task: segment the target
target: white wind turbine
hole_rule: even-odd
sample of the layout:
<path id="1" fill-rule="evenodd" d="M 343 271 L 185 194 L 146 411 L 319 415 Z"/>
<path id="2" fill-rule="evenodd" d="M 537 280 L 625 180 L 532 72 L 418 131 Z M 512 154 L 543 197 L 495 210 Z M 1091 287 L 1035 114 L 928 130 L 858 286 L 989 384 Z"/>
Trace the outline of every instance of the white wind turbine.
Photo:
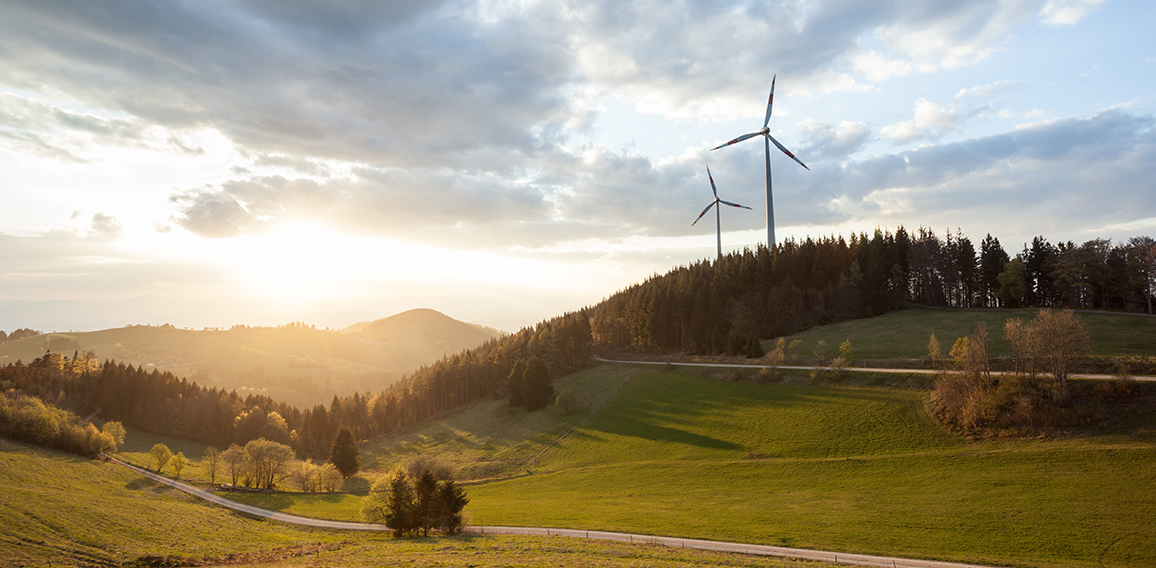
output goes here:
<path id="1" fill-rule="evenodd" d="M 712 207 L 715 207 L 716 213 L 716 225 L 718 256 L 721 260 L 721 223 L 719 209 L 721 209 L 721 204 L 739 208 L 751 209 L 753 208 L 719 199 L 717 194 L 717 190 L 708 166 L 707 165 L 708 178 L 710 181 L 714 199 L 700 214 L 692 224 L 693 227 Z"/>
<path id="2" fill-rule="evenodd" d="M 770 135 L 767 125 L 771 116 L 776 75 L 772 80 L 772 84 L 763 126 L 760 131 L 743 135 L 713 149 L 711 151 L 737 143 L 756 136 L 764 136 L 766 177 L 767 215 L 768 248 L 771 254 L 774 254 L 775 246 L 774 221 L 770 159 L 770 143 L 772 143 L 785 154 L 797 162 L 809 171 L 807 166 Z"/>

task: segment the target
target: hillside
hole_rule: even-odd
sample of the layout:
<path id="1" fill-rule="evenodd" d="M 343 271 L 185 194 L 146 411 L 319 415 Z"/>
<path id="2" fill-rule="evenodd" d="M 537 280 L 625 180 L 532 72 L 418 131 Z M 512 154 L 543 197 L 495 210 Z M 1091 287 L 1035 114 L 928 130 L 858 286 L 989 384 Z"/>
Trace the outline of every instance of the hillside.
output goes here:
<path id="1" fill-rule="evenodd" d="M 312 529 L 253 519 L 195 499 L 115 465 L 26 447 L 0 438 L 0 565 L 8 567 L 98 566 L 254 565 L 274 567 L 326 566 L 351 567 L 394 565 L 430 566 L 461 565 L 464 557 L 477 566 L 556 566 L 580 564 L 610 568 L 644 565 L 665 568 L 720 565 L 760 567 L 802 566 L 786 560 L 557 537 L 477 537 L 395 540 L 381 534 Z M 830 566 L 820 562 L 806 566 Z"/>
<path id="2" fill-rule="evenodd" d="M 423 454 L 453 464 L 463 478 L 502 479 L 470 483 L 470 513 L 478 523 L 624 531 L 1014 566 L 1145 566 L 1156 562 L 1148 543 L 1156 538 L 1149 520 L 1156 512 L 1156 412 L 1156 393 L 1148 387 L 1134 404 L 1092 429 L 1057 439 L 968 441 L 948 435 L 926 416 L 921 389 L 814 385 L 802 376 L 788 375 L 777 385 L 730 381 L 733 370 L 690 372 L 603 365 L 558 379 L 557 388 L 579 394 L 579 411 L 566 417 L 553 408 L 533 413 L 509 409 L 500 401 L 475 403 L 469 410 L 363 448 L 363 464 L 380 472 Z"/>
<path id="3" fill-rule="evenodd" d="M 167 326 L 134 326 L 89 332 L 53 333 L 0 343 L 0 365 L 22 360 L 28 362 L 50 349 L 70 356 L 76 351 L 94 353 L 98 361 L 113 359 L 190 378 L 203 385 L 265 395 L 302 407 L 329 402 L 332 396 L 379 390 L 402 375 L 447 355 L 474 347 L 498 335 L 495 331 L 455 320 L 432 310 L 414 310 L 368 324 L 363 330 L 352 333 L 318 329 L 300 324 L 269 328 L 239 326 L 229 329 L 188 330 Z"/>
<path id="4" fill-rule="evenodd" d="M 32 449 L 0 438 L 0 543 L 0 566 L 20 566 L 116 564 L 149 554 L 197 556 L 266 551 L 290 546 L 339 542 L 341 535 L 329 532 L 271 525 L 207 505 L 113 465 L 56 452 Z"/>
<path id="5" fill-rule="evenodd" d="M 1013 353 L 1003 337 L 1004 324 L 1009 319 L 1031 320 L 1040 309 L 946 309 L 910 308 L 875 317 L 852 320 L 813 328 L 784 338 L 787 344 L 797 340 L 801 342 L 797 352 L 801 358 L 812 359 L 820 340 L 826 342 L 828 357 L 836 355 L 839 344 L 847 339 L 852 342 L 855 359 L 885 361 L 926 359 L 929 335 L 934 333 L 945 352 L 949 351 L 956 338 L 968 336 L 980 322 L 987 324 L 989 340 L 988 352 L 991 357 L 1009 357 Z M 1093 312 L 1076 312 L 1091 336 L 1093 354 L 1102 357 L 1156 357 L 1156 317 L 1140 314 Z M 764 349 L 773 349 L 774 340 L 763 340 Z"/>

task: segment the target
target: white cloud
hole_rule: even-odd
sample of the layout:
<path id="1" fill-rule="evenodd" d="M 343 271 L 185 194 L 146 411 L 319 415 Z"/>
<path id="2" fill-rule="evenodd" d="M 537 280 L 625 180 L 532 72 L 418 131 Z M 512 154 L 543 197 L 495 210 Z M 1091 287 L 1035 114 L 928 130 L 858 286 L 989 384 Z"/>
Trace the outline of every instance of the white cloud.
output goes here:
<path id="1" fill-rule="evenodd" d="M 114 238 L 119 235 L 124 226 L 114 217 L 103 213 L 99 212 L 93 215 L 91 226 L 91 232 L 100 238 Z"/>
<path id="2" fill-rule="evenodd" d="M 925 140 L 935 140 L 956 130 L 958 125 L 955 110 L 940 105 L 921 98 L 916 103 L 913 119 L 886 126 L 881 129 L 881 134 L 889 138 L 896 144 L 905 144 L 916 141 Z"/>
<path id="3" fill-rule="evenodd" d="M 870 128 L 864 122 L 850 121 L 842 121 L 837 127 L 831 123 L 812 119 L 805 119 L 797 125 L 807 134 L 808 139 L 800 148 L 800 155 L 806 155 L 807 159 L 816 162 L 824 160 L 841 160 L 858 151 L 867 141 L 870 135 Z"/>
<path id="4" fill-rule="evenodd" d="M 1074 25 L 1099 7 L 1106 0 L 1049 0 L 1038 14 L 1042 24 L 1051 27 L 1057 27 L 1067 25 Z"/>
<path id="5" fill-rule="evenodd" d="M 1014 91 L 1024 86 L 1027 82 L 1020 80 L 1001 80 L 969 88 L 960 89 L 954 97 L 954 100 L 958 101 L 966 99 L 990 99 L 998 97 Z"/>

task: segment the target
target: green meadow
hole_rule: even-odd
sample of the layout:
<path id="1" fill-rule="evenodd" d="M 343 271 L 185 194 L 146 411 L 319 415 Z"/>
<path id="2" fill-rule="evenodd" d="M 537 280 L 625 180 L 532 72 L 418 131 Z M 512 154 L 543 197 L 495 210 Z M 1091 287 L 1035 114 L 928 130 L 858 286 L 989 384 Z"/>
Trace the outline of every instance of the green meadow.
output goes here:
<path id="1" fill-rule="evenodd" d="M 1028 309 L 974 309 L 970 310 L 914 308 L 901 310 L 873 318 L 852 320 L 814 328 L 785 338 L 787 345 L 796 340 L 802 341 L 798 355 L 806 360 L 812 358 L 820 340 L 826 341 L 826 357 L 838 356 L 839 344 L 849 339 L 854 349 L 854 360 L 885 360 L 926 359 L 929 335 L 935 334 L 945 355 L 957 338 L 969 335 L 980 322 L 986 323 L 989 337 L 988 350 L 991 357 L 1007 357 L 1012 355 L 1009 345 L 1003 340 L 1003 328 L 1007 319 L 1018 318 L 1028 321 L 1040 310 Z M 1079 312 L 1079 316 L 1088 329 L 1096 356 L 1156 356 L 1156 317 L 1138 314 Z M 765 349 L 773 348 L 774 341 L 762 341 Z"/>
<path id="2" fill-rule="evenodd" d="M 15 567 L 190 565 L 254 565 L 274 567 L 454 566 L 500 567 L 581 566 L 600 568 L 634 567 L 685 568 L 704 566 L 766 567 L 821 566 L 825 564 L 676 549 L 667 547 L 592 541 L 563 537 L 504 537 L 482 536 L 395 540 L 384 534 L 310 529 L 255 519 L 198 500 L 147 479 L 123 467 L 51 451 L 36 449 L 0 439 L 0 566 Z M 152 564 L 141 557 L 152 557 Z"/>
<path id="3" fill-rule="evenodd" d="M 169 487 L 151 481 L 123 467 L 48 450 L 34 449 L 0 438 L 0 566 L 18 566 L 116 564 L 148 554 L 198 556 L 253 552 L 319 542 L 339 542 L 344 535 L 255 520 L 220 507 L 210 506 Z"/>
<path id="4" fill-rule="evenodd" d="M 587 405 L 568 417 L 552 409 L 529 414 L 504 410 L 501 401 L 477 405 L 465 412 L 366 449 L 365 462 L 388 466 L 420 455 L 434 456 L 468 473 L 495 456 L 509 455 L 508 478 L 470 482 L 467 512 L 474 524 L 554 527 L 620 531 L 1011 566 L 1155 566 L 1156 519 L 1156 419 L 1150 411 L 1153 394 L 1143 390 L 1145 403 L 1129 409 L 1099 428 L 1048 439 L 970 441 L 951 436 L 936 426 L 923 410 L 923 389 L 811 385 L 798 376 L 775 385 L 716 380 L 711 372 L 604 365 L 558 380 L 557 387 L 582 392 Z M 356 514 L 357 498 L 321 508 L 287 496 L 256 496 L 246 502 L 344 520 Z M 614 391 L 604 402 L 592 393 Z"/>
<path id="5" fill-rule="evenodd" d="M 1156 567 L 1156 388 L 1140 384 L 1135 402 L 1095 427 L 1044 438 L 968 440 L 947 434 L 923 410 L 928 381 L 883 376 L 868 380 L 849 378 L 815 384 L 802 373 L 785 372 L 782 380 L 768 385 L 735 380 L 734 369 L 703 369 L 607 364 L 556 379 L 555 390 L 572 392 L 579 404 L 567 415 L 552 407 L 535 413 L 509 408 L 506 400 L 482 401 L 460 412 L 361 446 L 363 472 L 348 480 L 342 494 L 235 495 L 238 501 L 304 516 L 356 521 L 363 494 L 377 477 L 422 456 L 450 464 L 469 488 L 468 520 L 477 525 L 543 526 L 712 539 L 1005 566 L 1046 567 Z M 15 565 L 27 558 L 126 558 L 155 551 L 188 556 L 281 549 L 308 541 L 330 543 L 351 537 L 259 522 L 203 504 L 101 463 L 6 445 L 0 455 L 5 507 L 5 542 L 20 548 L 26 540 L 56 544 L 12 549 L 0 564 Z M 395 553 L 403 565 L 454 563 L 467 553 L 475 565 L 591 565 L 780 565 L 732 556 L 669 557 L 667 551 L 553 539 L 451 539 L 396 542 L 374 534 L 314 557 L 275 559 L 272 565 L 372 565 Z M 945 344 L 971 331 L 979 314 L 992 330 L 1009 317 L 1033 317 L 1028 310 L 982 311 L 907 310 L 878 318 L 818 328 L 792 338 L 835 345 L 850 337 L 859 359 L 919 359 L 931 331 Z M 1153 355 L 1153 317 L 1083 313 L 1098 354 Z M 148 448 L 160 441 L 191 458 L 183 478 L 205 482 L 199 466 L 203 445 L 131 431 L 122 453 L 135 463 L 146 464 Z M 132 528 L 110 518 L 132 510 Z M 191 536 L 165 541 L 171 531 L 185 531 Z M 37 479 L 62 479 L 64 483 L 37 484 Z"/>

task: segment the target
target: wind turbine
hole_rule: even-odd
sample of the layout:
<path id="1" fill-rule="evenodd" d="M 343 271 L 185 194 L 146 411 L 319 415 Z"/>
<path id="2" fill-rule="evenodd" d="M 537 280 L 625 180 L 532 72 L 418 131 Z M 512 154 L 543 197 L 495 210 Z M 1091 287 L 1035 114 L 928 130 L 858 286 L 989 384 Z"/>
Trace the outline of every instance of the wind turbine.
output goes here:
<path id="1" fill-rule="evenodd" d="M 770 135 L 767 125 L 771 116 L 776 75 L 773 79 L 765 117 L 763 127 L 760 131 L 743 135 L 722 145 L 712 149 L 712 151 L 743 141 L 756 136 L 764 136 L 766 177 L 768 248 L 770 253 L 774 255 L 775 247 L 774 220 L 772 193 L 772 183 L 770 161 L 770 143 L 774 143 L 777 148 L 809 171 L 807 166 Z"/>
<path id="2" fill-rule="evenodd" d="M 707 167 L 708 177 L 710 181 L 714 200 L 700 214 L 692 224 L 692 228 L 712 207 L 715 207 L 716 213 L 716 226 L 718 253 L 719 260 L 721 258 L 721 224 L 719 210 L 722 204 L 738 208 L 744 208 L 749 210 L 752 208 L 742 205 L 722 200 L 717 196 L 717 190 L 708 166 Z"/>

